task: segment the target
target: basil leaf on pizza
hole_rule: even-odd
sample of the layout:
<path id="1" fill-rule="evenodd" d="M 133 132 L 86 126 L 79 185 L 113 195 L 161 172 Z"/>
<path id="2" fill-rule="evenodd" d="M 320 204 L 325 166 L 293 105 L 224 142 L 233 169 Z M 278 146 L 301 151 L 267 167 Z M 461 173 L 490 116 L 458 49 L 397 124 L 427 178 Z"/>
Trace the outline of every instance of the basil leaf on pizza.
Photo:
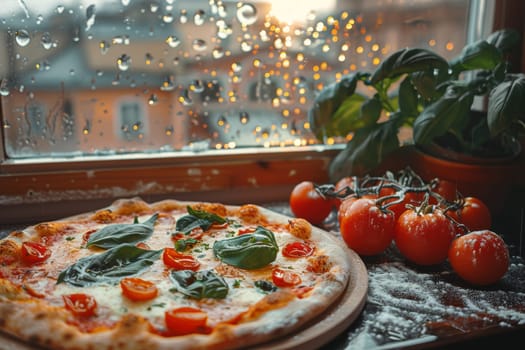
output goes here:
<path id="1" fill-rule="evenodd" d="M 142 223 L 138 223 L 136 218 L 134 223 L 130 224 L 115 224 L 106 226 L 90 235 L 88 241 L 87 239 L 86 247 L 94 246 L 105 249 L 111 248 L 123 243 L 135 243 L 143 241 L 150 237 L 154 230 L 154 226 L 159 214 L 154 214 L 147 220 Z"/>
<path id="2" fill-rule="evenodd" d="M 178 219 L 176 223 L 176 231 L 188 234 L 195 229 L 199 228 L 205 231 L 210 228 L 214 224 L 223 224 L 227 222 L 226 219 L 218 215 L 201 210 L 197 210 L 190 207 L 192 206 L 187 206 L 188 214 Z"/>
<path id="3" fill-rule="evenodd" d="M 81 287 L 103 282 L 116 283 L 123 277 L 134 275 L 142 271 L 153 264 L 161 254 L 162 250 L 155 251 L 142 249 L 137 247 L 132 244 L 121 244 L 102 253 L 84 257 L 79 260 L 60 273 L 57 280 L 57 284 L 62 282 Z"/>
<path id="4" fill-rule="evenodd" d="M 209 298 L 218 299 L 223 299 L 227 296 L 229 289 L 228 285 L 222 277 L 209 270 L 195 272 L 190 270 L 185 270 L 175 271 L 175 270 L 171 272 L 170 277 L 171 281 L 175 284 L 175 289 L 180 292 L 192 298 L 197 299 Z"/>
<path id="5" fill-rule="evenodd" d="M 214 242 L 213 249 L 215 256 L 225 263 L 236 267 L 249 270 L 261 268 L 273 262 L 276 258 L 279 248 L 274 235 L 271 231 L 259 225 L 254 232 L 249 234 L 245 234 L 227 239 L 216 241 Z"/>

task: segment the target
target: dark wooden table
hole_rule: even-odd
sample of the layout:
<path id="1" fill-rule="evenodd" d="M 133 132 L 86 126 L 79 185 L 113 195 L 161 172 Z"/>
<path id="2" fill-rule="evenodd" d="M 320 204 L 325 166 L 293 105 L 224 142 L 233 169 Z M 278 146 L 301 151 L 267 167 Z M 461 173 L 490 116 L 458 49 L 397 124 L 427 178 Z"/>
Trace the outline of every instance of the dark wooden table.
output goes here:
<path id="1" fill-rule="evenodd" d="M 344 331 L 325 345 L 322 349 L 425 349 L 429 348 L 466 349 L 489 345 L 507 348 L 523 348 L 525 341 L 525 262 L 523 258 L 523 227 L 509 227 L 509 222 L 523 222 L 518 218 L 511 219 L 502 217 L 495 224 L 495 232 L 502 231 L 506 234 L 512 256 L 509 271 L 500 282 L 492 286 L 483 288 L 475 288 L 466 284 L 455 275 L 447 264 L 424 268 L 409 264 L 403 259 L 393 246 L 383 255 L 373 258 L 363 259 L 368 270 L 369 286 L 366 304 L 359 317 Z M 266 207 L 282 214 L 292 215 L 287 203 L 268 203 Z M 339 235 L 334 213 L 322 227 L 335 236 Z M 0 238 L 15 229 L 20 229 L 28 225 L 6 226 L 0 225 Z"/>

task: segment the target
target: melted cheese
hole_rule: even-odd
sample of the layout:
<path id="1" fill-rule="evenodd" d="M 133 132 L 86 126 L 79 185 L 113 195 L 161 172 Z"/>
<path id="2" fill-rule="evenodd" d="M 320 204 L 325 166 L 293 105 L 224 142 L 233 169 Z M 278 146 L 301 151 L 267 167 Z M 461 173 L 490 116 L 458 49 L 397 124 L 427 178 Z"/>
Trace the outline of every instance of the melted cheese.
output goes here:
<path id="1" fill-rule="evenodd" d="M 163 263 L 161 258 L 157 259 L 151 267 L 136 276 L 155 283 L 160 293 L 154 300 L 143 302 L 133 302 L 123 296 L 119 285 L 99 284 L 83 287 L 72 286 L 66 283 L 57 284 L 56 279 L 61 272 L 80 258 L 103 252 L 104 249 L 83 247 L 83 236 L 86 232 L 102 228 L 106 224 L 95 224 L 88 220 L 69 222 L 67 232 L 59 234 L 49 241 L 49 247 L 52 251 L 51 257 L 42 264 L 32 267 L 24 267 L 28 270 L 20 275 L 11 275 L 10 279 L 17 284 L 30 286 L 33 290 L 44 295 L 46 300 L 53 305 L 63 306 L 62 295 L 74 293 L 84 293 L 92 295 L 96 299 L 98 307 L 97 317 L 118 321 L 125 313 L 136 313 L 148 318 L 152 324 L 160 329 L 164 328 L 164 311 L 182 306 L 195 306 L 208 312 L 208 321 L 210 326 L 233 319 L 263 298 L 265 294 L 253 285 L 258 280 L 271 281 L 272 267 L 280 267 L 293 270 L 301 275 L 303 285 L 314 285 L 317 275 L 307 271 L 307 259 L 303 258 L 295 259 L 285 258 L 280 250 L 275 261 L 266 268 L 253 271 L 238 270 L 236 275 L 224 277 L 229 287 L 228 296 L 223 300 L 207 299 L 197 300 L 187 297 L 173 289 L 174 285 L 169 278 L 169 270 Z M 212 248 L 214 241 L 235 235 L 241 225 L 231 225 L 224 228 L 209 231 L 204 234 L 201 241 L 184 253 L 191 254 L 201 263 L 200 270 L 214 270 L 222 263 L 214 256 Z M 170 235 L 175 232 L 175 221 L 186 213 L 185 209 L 162 214 L 156 223 L 153 235 L 144 242 L 152 249 L 157 250 L 175 246 Z M 284 225 L 272 224 L 271 228 L 280 247 L 300 239 L 287 232 Z M 133 223 L 133 217 L 119 217 L 119 223 Z M 151 214 L 138 216 L 139 222 L 145 222 Z M 239 220 L 234 217 L 230 217 L 231 220 Z M 27 236 L 32 236 L 29 231 Z"/>

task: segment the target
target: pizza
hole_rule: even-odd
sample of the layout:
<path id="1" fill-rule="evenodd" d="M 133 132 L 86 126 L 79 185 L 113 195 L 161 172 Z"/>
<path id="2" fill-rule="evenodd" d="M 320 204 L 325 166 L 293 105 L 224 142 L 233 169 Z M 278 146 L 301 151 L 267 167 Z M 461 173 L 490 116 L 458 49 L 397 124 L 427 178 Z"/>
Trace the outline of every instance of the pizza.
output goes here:
<path id="1" fill-rule="evenodd" d="M 41 223 L 11 233 L 0 241 L 0 330 L 28 344 L 55 349 L 232 349 L 264 343 L 296 332 L 325 311 L 342 295 L 350 280 L 348 250 L 341 241 L 303 219 L 289 217 L 252 204 L 235 206 L 209 202 L 185 202 L 170 199 L 153 203 L 146 202 L 139 198 L 119 199 L 106 208 L 54 221 Z"/>

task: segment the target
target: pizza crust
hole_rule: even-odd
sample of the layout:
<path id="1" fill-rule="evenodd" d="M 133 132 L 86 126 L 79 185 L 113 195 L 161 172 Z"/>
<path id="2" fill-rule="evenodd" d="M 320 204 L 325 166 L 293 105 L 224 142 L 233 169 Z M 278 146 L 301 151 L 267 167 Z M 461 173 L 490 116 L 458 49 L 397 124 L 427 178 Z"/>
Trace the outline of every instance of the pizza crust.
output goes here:
<path id="1" fill-rule="evenodd" d="M 313 226 L 308 239 L 315 242 L 319 253 L 330 257 L 331 265 L 328 272 L 319 275 L 316 286 L 307 298 L 300 299 L 286 291 L 279 291 L 268 295 L 247 311 L 239 324 L 221 324 L 214 329 L 212 333 L 207 335 L 195 334 L 173 337 L 165 337 L 154 334 L 150 331 L 148 322 L 140 315 L 126 314 L 115 327 L 98 332 L 83 333 L 75 326 L 68 324 L 69 315 L 67 311 L 61 308 L 48 306 L 44 301 L 32 298 L 22 289 L 0 278 L 0 329 L 26 342 L 54 349 L 174 349 L 234 349 L 267 342 L 293 333 L 317 317 L 340 298 L 348 284 L 350 267 L 346 249 L 341 248 L 342 242 L 319 228 Z M 138 198 L 115 201 L 111 206 L 95 212 L 82 214 L 61 220 L 55 224 L 35 225 L 24 230 L 26 235 L 41 234 L 45 227 L 45 234 L 52 234 L 53 228 L 65 225 L 69 222 L 82 221 L 90 222 L 94 217 L 102 220 L 115 215 L 148 214 L 154 211 L 168 211 L 202 203 L 170 200 L 149 204 Z M 248 224 L 269 223 L 287 224 L 291 218 L 256 205 L 242 206 L 225 206 L 212 204 L 208 208 L 218 208 L 225 207 L 229 213 L 245 213 L 244 221 Z"/>

